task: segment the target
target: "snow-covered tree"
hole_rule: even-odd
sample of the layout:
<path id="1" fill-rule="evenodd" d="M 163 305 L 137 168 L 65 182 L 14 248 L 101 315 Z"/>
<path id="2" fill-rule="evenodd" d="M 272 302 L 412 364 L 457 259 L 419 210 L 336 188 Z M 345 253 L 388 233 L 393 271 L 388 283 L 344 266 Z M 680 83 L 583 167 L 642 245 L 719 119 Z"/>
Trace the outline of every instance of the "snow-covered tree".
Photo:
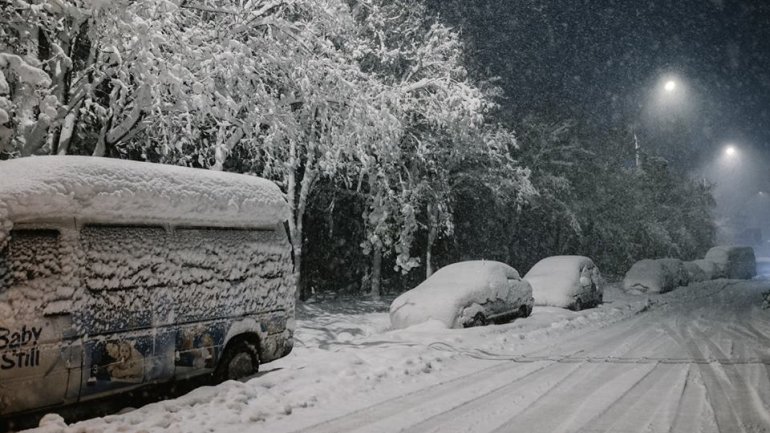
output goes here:
<path id="1" fill-rule="evenodd" d="M 490 164 L 486 173 L 501 175 L 494 181 L 499 185 L 513 186 L 511 194 L 515 195 L 526 182 L 525 176 L 507 156 L 507 144 L 515 142 L 510 135 L 509 143 L 502 143 L 500 131 L 486 124 L 486 116 L 494 106 L 491 96 L 469 78 L 463 62 L 463 46 L 457 33 L 430 16 L 421 2 L 362 0 L 351 2 L 359 32 L 354 53 L 363 70 L 376 76 L 384 83 L 392 112 L 403 126 L 395 143 L 381 142 L 372 147 L 373 152 L 363 160 L 361 176 L 367 179 L 368 210 L 364 216 L 369 232 L 363 247 L 373 258 L 372 295 L 379 294 L 378 280 L 382 252 L 394 252 L 396 267 L 406 272 L 419 265 L 420 261 L 410 253 L 417 229 L 424 229 L 427 233 L 425 265 L 429 276 L 432 270 L 431 251 L 437 236 L 452 234 L 451 191 L 462 182 L 464 172 L 472 170 L 472 161 L 483 160 Z M 500 182 L 501 177 L 512 183 Z"/>

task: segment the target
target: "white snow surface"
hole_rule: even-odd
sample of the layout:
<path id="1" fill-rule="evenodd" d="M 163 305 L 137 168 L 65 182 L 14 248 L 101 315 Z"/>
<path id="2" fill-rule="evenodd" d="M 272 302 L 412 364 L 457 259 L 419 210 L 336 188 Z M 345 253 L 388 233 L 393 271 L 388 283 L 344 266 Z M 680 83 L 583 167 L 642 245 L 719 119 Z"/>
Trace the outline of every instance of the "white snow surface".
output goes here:
<path id="1" fill-rule="evenodd" d="M 532 290 L 528 282 L 522 281 L 517 270 L 501 262 L 480 260 L 460 262 L 448 265 L 440 269 L 418 286 L 395 299 L 390 308 L 390 316 L 393 327 L 399 329 L 434 320 L 449 328 L 462 327 L 465 316 L 462 312 L 465 308 L 475 304 L 477 308 L 469 318 L 481 310 L 480 306 L 492 302 L 501 302 L 516 309 L 525 304 L 531 305 Z"/>
<path id="2" fill-rule="evenodd" d="M 30 220 L 76 218 L 92 221 L 118 223 L 162 223 L 176 225 L 227 227 L 272 227 L 285 221 L 289 214 L 288 205 L 282 193 L 273 182 L 253 176 L 168 165 L 104 158 L 76 156 L 42 156 L 22 158 L 0 162 L 0 221 L 5 221 L 5 232 L 9 229 L 7 221 L 22 222 Z"/>
<path id="3" fill-rule="evenodd" d="M 343 300 L 298 308 L 297 345 L 289 356 L 265 366 L 259 374 L 244 382 L 229 381 L 218 386 L 198 388 L 185 396 L 66 426 L 57 415 L 49 415 L 34 433 L 149 432 L 332 432 L 480 432 L 503 431 L 562 432 L 683 432 L 768 431 L 770 427 L 770 383 L 761 359 L 769 358 L 770 321 L 762 307 L 762 293 L 770 287 L 769 282 L 716 280 L 691 285 L 663 295 L 628 295 L 612 284 L 605 289 L 605 303 L 594 309 L 577 312 L 551 307 L 535 307 L 532 316 L 506 324 L 464 329 L 448 329 L 430 324 L 399 330 L 389 330 L 386 302 Z"/>
<path id="4" fill-rule="evenodd" d="M 553 306 L 565 308 L 574 303 L 576 297 L 580 296 L 582 303 L 601 302 L 601 276 L 598 269 L 590 258 L 584 256 L 568 255 L 566 256 L 554 256 L 543 259 L 533 266 L 524 277 L 532 286 L 534 300 L 536 305 Z M 597 289 L 597 293 L 592 293 L 591 288 L 592 282 Z"/>

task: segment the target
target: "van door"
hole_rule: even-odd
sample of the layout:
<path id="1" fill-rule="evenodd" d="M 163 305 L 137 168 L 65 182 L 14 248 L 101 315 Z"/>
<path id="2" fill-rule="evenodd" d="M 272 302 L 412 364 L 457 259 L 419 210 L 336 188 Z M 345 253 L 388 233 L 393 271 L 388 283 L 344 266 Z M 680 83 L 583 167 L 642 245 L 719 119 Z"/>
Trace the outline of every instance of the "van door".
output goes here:
<path id="1" fill-rule="evenodd" d="M 56 299 L 63 284 L 61 236 L 59 230 L 47 229 L 18 229 L 12 231 L 8 245 L 0 254 L 0 338 L 0 414 L 11 413 L 61 404 L 77 398 L 77 388 L 70 388 L 71 376 L 78 377 L 80 352 L 77 345 L 73 346 L 72 322 L 70 314 L 45 314 L 56 309 Z M 60 300 L 59 304 L 66 306 L 66 300 Z"/>
<path id="2" fill-rule="evenodd" d="M 147 383 L 170 379 L 173 375 L 173 336 L 157 324 L 158 313 L 154 310 L 160 306 L 154 300 L 155 294 L 164 292 L 166 285 L 166 231 L 160 227 L 140 226 L 86 225 L 80 231 L 80 242 L 85 258 L 83 281 L 87 292 L 82 322 L 90 338 L 84 342 L 84 365 L 86 369 L 81 385 L 81 399 L 119 392 Z"/>

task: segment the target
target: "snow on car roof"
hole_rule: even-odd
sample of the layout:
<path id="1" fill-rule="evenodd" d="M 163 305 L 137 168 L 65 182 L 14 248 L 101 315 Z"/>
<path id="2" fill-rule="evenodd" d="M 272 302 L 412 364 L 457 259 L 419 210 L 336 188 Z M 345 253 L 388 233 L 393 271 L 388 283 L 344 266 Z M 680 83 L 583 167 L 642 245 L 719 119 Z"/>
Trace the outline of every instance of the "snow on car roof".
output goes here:
<path id="1" fill-rule="evenodd" d="M 515 269 L 503 263 L 494 261 L 477 260 L 454 263 L 441 268 L 415 288 L 404 293 L 394 300 L 390 308 L 391 322 L 395 328 L 402 328 L 431 319 L 438 321 L 451 328 L 462 308 L 473 303 L 481 304 L 493 299 L 505 299 L 509 290 L 506 281 L 511 280 L 520 281 L 520 276 Z"/>
<path id="2" fill-rule="evenodd" d="M 530 270 L 525 278 L 540 275 L 551 275 L 555 272 L 566 272 L 579 271 L 582 266 L 592 263 L 591 259 L 585 256 L 571 255 L 564 255 L 560 256 L 553 256 L 545 258 L 536 263 Z"/>
<path id="3" fill-rule="evenodd" d="M 220 227 L 272 227 L 288 218 L 288 206 L 281 191 L 273 182 L 254 176 L 152 163 L 83 156 L 42 156 L 0 161 L 0 245 L 3 239 L 2 232 L 8 230 L 13 223 L 46 220 L 55 220 L 74 217 L 85 221 L 135 224 L 160 223 L 175 225 L 198 225 Z"/>

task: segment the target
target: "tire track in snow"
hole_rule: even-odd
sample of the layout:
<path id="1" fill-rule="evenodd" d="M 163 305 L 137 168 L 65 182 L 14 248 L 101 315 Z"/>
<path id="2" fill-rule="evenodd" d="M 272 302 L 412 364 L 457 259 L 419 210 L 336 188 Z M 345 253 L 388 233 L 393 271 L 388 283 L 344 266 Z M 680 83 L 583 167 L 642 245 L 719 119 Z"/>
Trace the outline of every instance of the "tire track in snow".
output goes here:
<path id="1" fill-rule="evenodd" d="M 651 365 L 615 364 L 608 364 L 588 362 L 570 363 L 556 362 L 551 368 L 517 383 L 513 383 L 496 393 L 487 395 L 469 402 L 464 402 L 451 409 L 438 414 L 402 432 L 407 433 L 439 432 L 443 433 L 477 431 L 498 431 L 512 416 L 526 411 L 544 401 L 551 402 L 550 396 L 554 391 L 574 388 L 573 382 L 595 383 L 596 373 L 607 368 L 615 371 L 614 377 L 632 369 L 640 372 L 651 369 Z M 633 351 L 634 342 L 646 337 L 646 333 L 632 327 L 624 330 L 612 340 L 599 343 L 592 349 L 605 351 L 608 356 L 626 354 Z M 530 431 L 551 431 L 537 428 Z M 584 352 L 587 348 L 583 348 L 577 352 Z"/>
<path id="2" fill-rule="evenodd" d="M 554 364 L 551 370 L 545 371 L 525 382 L 513 384 L 500 392 L 470 402 L 464 403 L 413 426 L 405 431 L 410 433 L 437 432 L 495 431 L 506 428 L 505 424 L 512 416 L 526 411 L 544 402 L 549 404 L 555 400 L 548 397 L 557 389 L 571 389 L 579 385 L 567 385 L 577 381 L 595 384 L 597 376 L 602 380 L 609 379 L 609 375 L 602 375 L 601 370 L 612 369 L 615 377 L 632 370 L 642 374 L 653 367 L 651 365 L 580 362 Z M 639 330 L 633 323 L 610 340 L 598 342 L 591 348 L 585 346 L 577 352 L 600 351 L 609 357 L 623 355 L 633 352 L 638 341 L 651 338 L 649 330 Z M 560 416 L 562 411 L 558 411 L 545 418 Z M 582 395 L 571 403 L 583 401 Z M 531 431 L 551 431 L 537 428 Z"/>
<path id="3" fill-rule="evenodd" d="M 492 378 L 495 385 L 499 386 L 499 377 L 505 373 L 511 373 L 523 377 L 534 373 L 546 367 L 542 362 L 523 364 L 513 364 L 507 361 L 501 361 L 497 365 L 446 381 L 372 405 L 345 415 L 299 430 L 295 433 L 320 433 L 327 432 L 331 433 L 353 431 L 382 419 L 401 415 L 406 410 L 416 407 L 437 396 L 450 395 L 457 389 L 467 389 Z"/>
<path id="4" fill-rule="evenodd" d="M 702 433 L 719 433 L 712 407 L 708 404 L 708 398 L 706 389 L 701 376 L 700 370 L 691 366 L 676 407 L 676 415 L 667 433 L 690 432 L 692 431 Z"/>
<path id="5" fill-rule="evenodd" d="M 572 375 L 520 412 L 507 419 L 493 433 L 512 433 L 521 431 L 522 427 L 529 431 L 559 433 L 573 431 L 583 426 L 624 394 L 627 389 L 644 380 L 654 369 L 656 365 L 646 364 L 615 364 L 605 365 L 583 365 L 580 374 Z"/>
<path id="6" fill-rule="evenodd" d="M 578 431 L 584 433 L 593 432 L 597 433 L 608 432 L 640 432 L 649 431 L 648 427 L 657 419 L 661 419 L 663 414 L 672 418 L 676 412 L 675 408 L 672 414 L 665 413 L 671 401 L 679 401 L 688 380 L 690 369 L 690 365 L 672 364 L 657 364 L 647 375 L 641 378 L 601 412 L 586 422 Z M 681 395 L 674 395 L 667 398 L 660 398 L 660 396 L 673 393 Z"/>
<path id="7" fill-rule="evenodd" d="M 753 385 L 747 382 L 752 370 L 756 371 L 758 365 L 724 365 L 716 363 L 709 365 L 717 375 L 731 387 L 732 400 L 737 400 L 733 405 L 745 430 L 749 432 L 770 432 L 770 414 L 767 409 L 769 402 L 764 402 Z M 717 332 L 709 333 L 697 330 L 691 333 L 697 340 L 705 343 L 717 357 L 727 358 L 727 356 L 713 340 Z"/>
<path id="8" fill-rule="evenodd" d="M 747 407 L 755 407 L 754 400 L 746 401 L 750 396 L 751 391 L 741 376 L 732 368 L 737 366 L 723 366 L 718 363 L 714 362 L 709 364 L 697 363 L 698 367 L 705 386 L 707 399 L 712 409 L 717 427 L 719 432 L 724 433 L 742 432 L 749 433 L 766 432 L 770 431 L 770 425 L 761 420 L 766 414 L 760 416 L 756 410 L 750 412 Z M 693 358 L 700 359 L 704 358 L 703 351 L 698 346 L 696 341 L 702 341 L 718 357 L 727 358 L 713 341 L 708 333 L 704 332 L 693 331 L 694 327 L 685 325 L 682 318 L 678 318 L 675 325 L 680 330 L 676 331 L 667 324 L 662 325 L 672 337 L 688 350 Z"/>
<path id="9" fill-rule="evenodd" d="M 579 363 L 564 364 L 553 361 L 538 361 L 522 364 L 503 361 L 504 363 L 434 385 L 372 405 L 345 415 L 298 430 L 297 433 L 347 432 L 359 430 L 368 432 L 381 431 L 391 432 L 397 429 L 395 424 L 406 428 L 427 418 L 438 417 L 448 412 L 454 412 L 458 408 L 479 397 L 478 393 L 466 391 L 482 381 L 490 380 L 499 388 L 510 385 L 510 382 L 520 380 L 543 369 L 556 370 L 583 365 Z M 635 321 L 626 319 L 626 326 L 620 326 L 609 329 L 592 330 L 583 335 L 590 335 L 594 338 L 590 347 L 594 350 L 606 350 L 610 355 L 619 349 L 626 353 L 633 345 L 634 338 L 641 338 L 642 334 L 634 325 Z M 527 366 L 540 365 L 544 363 L 543 367 L 528 372 L 520 377 L 501 382 L 501 373 Z M 563 350 L 561 356 L 569 357 L 583 352 L 587 349 L 586 344 L 578 345 L 572 350 Z M 548 349 L 541 349 L 530 354 L 540 353 Z M 442 404 L 435 404 L 435 400 L 441 400 Z M 605 339 L 610 337 L 613 345 Z M 487 389 L 482 396 L 490 394 Z M 407 419 L 415 419 L 410 424 Z"/>
<path id="10" fill-rule="evenodd" d="M 628 400 L 630 392 L 636 398 L 642 398 L 647 395 L 647 388 L 654 388 L 657 384 L 659 388 L 670 388 L 670 381 L 664 381 L 667 372 L 682 371 L 682 365 L 642 364 L 597 364 L 591 374 L 574 384 L 564 383 L 564 389 L 554 392 L 550 397 L 528 411 L 512 417 L 495 432 L 517 432 L 520 426 L 525 426 L 529 431 L 558 432 L 572 432 L 580 430 L 593 431 L 593 425 L 613 408 L 615 413 L 621 413 L 624 420 L 634 419 L 632 426 L 646 420 L 638 420 L 640 414 L 632 412 L 635 400 Z M 676 345 L 673 341 L 660 339 L 660 330 L 651 326 L 636 330 L 638 338 L 633 339 L 629 353 L 639 356 L 640 351 L 658 353 Z M 652 404 L 657 408 L 660 403 L 658 397 L 641 401 Z M 614 429 L 610 431 L 628 431 Z"/>
<path id="11" fill-rule="evenodd" d="M 526 377 L 525 380 L 511 382 L 500 388 L 470 401 L 463 401 L 455 406 L 400 431 L 404 433 L 445 433 L 475 431 L 489 431 L 500 424 L 494 420 L 510 416 L 511 411 L 515 408 L 525 409 L 559 385 L 581 368 L 582 364 L 562 364 L 553 362 L 548 369 L 540 370 L 538 374 Z"/>

